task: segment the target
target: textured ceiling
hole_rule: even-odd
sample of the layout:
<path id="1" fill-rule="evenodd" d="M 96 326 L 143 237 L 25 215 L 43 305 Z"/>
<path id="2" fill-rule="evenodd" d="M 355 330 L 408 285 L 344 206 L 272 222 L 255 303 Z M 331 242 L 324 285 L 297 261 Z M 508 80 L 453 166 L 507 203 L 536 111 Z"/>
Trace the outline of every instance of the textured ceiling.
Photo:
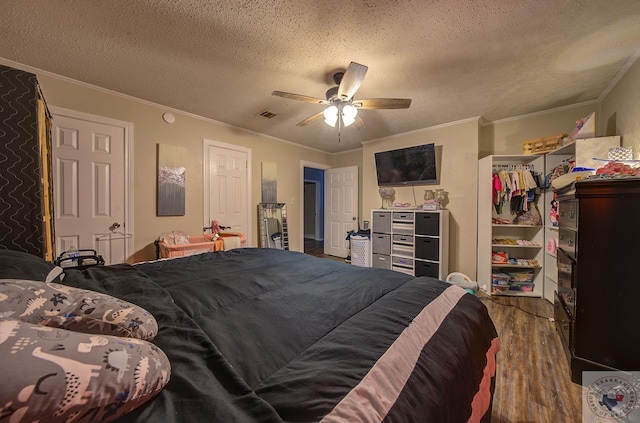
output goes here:
<path id="1" fill-rule="evenodd" d="M 539 0 L 535 1 L 481 0 L 415 1 L 407 0 L 364 1 L 270 0 L 207 1 L 95 0 L 3 0 L 0 10 L 0 57 L 224 123 L 331 152 L 360 148 L 360 142 L 477 116 L 495 120 L 598 99 L 638 54 L 640 45 L 640 0 Z M 322 106 L 271 96 L 274 89 L 323 98 L 333 70 L 344 68 L 353 60 L 370 68 L 355 98 L 398 97 L 414 100 L 407 110 L 360 110 L 365 126 L 344 128 L 340 143 L 336 131 L 319 120 L 301 128 L 295 124 L 322 110 Z M 277 116 L 269 120 L 258 114 L 266 109 Z"/>

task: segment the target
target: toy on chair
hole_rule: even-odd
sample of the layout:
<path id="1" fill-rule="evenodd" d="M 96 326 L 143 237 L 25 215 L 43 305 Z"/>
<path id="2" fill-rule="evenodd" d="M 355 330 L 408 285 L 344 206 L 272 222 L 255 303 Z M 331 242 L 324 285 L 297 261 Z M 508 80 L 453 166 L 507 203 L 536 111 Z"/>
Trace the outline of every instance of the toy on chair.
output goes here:
<path id="1" fill-rule="evenodd" d="M 230 226 L 226 226 L 220 225 L 218 220 L 214 219 L 211 223 L 211 225 L 212 226 L 203 228 L 204 231 L 210 230 L 212 235 L 213 235 L 212 240 L 215 240 L 222 236 L 221 233 L 222 230 L 226 230 L 231 228 Z"/>
<path id="2" fill-rule="evenodd" d="M 211 221 L 211 226 L 203 228 L 204 231 L 212 231 L 208 234 L 204 234 L 214 242 L 220 241 L 226 243 L 223 249 L 225 250 L 242 247 L 246 246 L 246 237 L 243 233 L 237 232 L 221 232 L 233 228 L 230 226 L 222 226 L 216 218 Z"/>
<path id="3" fill-rule="evenodd" d="M 211 228 L 214 240 L 220 237 L 220 233 L 221 229 L 218 221 L 216 220 L 218 219 L 214 219 L 212 222 Z"/>

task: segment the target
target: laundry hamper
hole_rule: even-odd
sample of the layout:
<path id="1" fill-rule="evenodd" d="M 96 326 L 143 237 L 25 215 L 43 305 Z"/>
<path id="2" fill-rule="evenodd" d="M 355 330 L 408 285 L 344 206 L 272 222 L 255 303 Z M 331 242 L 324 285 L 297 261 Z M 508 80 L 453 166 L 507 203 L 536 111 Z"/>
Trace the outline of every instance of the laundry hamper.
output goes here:
<path id="1" fill-rule="evenodd" d="M 350 235 L 351 253 L 351 264 L 362 267 L 370 267 L 370 241 L 369 237 L 356 235 Z"/>

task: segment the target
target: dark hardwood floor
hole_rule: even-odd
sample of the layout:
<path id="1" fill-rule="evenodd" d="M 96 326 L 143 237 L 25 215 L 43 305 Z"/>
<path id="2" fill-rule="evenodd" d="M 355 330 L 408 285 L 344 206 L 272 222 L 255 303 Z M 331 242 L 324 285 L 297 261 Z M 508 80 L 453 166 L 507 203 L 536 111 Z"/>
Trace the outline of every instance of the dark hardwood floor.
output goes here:
<path id="1" fill-rule="evenodd" d="M 477 295 L 486 306 L 499 334 L 501 348 L 497 357 L 496 383 L 492 413 L 492 423 L 580 423 L 582 414 L 581 387 L 571 382 L 568 363 L 554 322 L 548 319 L 553 316 L 553 305 L 544 299 L 500 296 L 489 296 L 481 292 Z M 322 241 L 305 240 L 304 249 L 305 253 L 320 257 L 325 257 L 340 261 L 345 259 L 324 254 Z"/>
<path id="2" fill-rule="evenodd" d="M 309 238 L 304 238 L 304 252 L 311 255 L 315 256 L 320 257 L 324 255 L 324 241 L 317 241 L 313 239 Z"/>
<path id="3" fill-rule="evenodd" d="M 346 259 L 338 257 L 324 254 L 324 241 L 318 241 L 308 238 L 304 238 L 304 253 L 312 255 L 318 257 L 329 258 L 338 261 L 344 262 Z"/>
<path id="4" fill-rule="evenodd" d="M 496 386 L 493 404 L 492 423 L 565 423 L 581 422 L 582 409 L 581 396 L 581 387 L 571 382 L 568 363 L 554 323 L 547 318 L 553 317 L 553 305 L 544 299 L 516 297 L 478 295 L 486 305 L 499 334 L 501 349 L 497 357 Z"/>

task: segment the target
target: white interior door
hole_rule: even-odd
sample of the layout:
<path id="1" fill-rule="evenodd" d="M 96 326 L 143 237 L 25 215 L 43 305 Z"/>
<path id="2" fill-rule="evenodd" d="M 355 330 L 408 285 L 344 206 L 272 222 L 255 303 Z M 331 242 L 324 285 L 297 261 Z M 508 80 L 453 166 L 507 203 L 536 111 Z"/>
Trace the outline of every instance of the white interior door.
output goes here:
<path id="1" fill-rule="evenodd" d="M 347 257 L 349 250 L 349 244 L 346 239 L 347 233 L 352 230 L 357 230 L 358 214 L 358 166 L 352 166 L 343 168 L 329 169 L 325 171 L 325 232 L 324 253 L 340 257 Z"/>
<path id="2" fill-rule="evenodd" d="M 130 184 L 128 168 L 130 124 L 83 113 L 52 107 L 52 159 L 53 163 L 55 236 L 56 250 L 60 253 L 74 247 L 81 249 L 94 249 L 104 258 L 106 264 L 126 262 L 132 247 L 133 230 L 131 206 L 129 199 Z"/>
<path id="3" fill-rule="evenodd" d="M 204 140 L 204 147 L 204 227 L 208 227 L 213 219 L 217 219 L 220 225 L 232 227 L 228 231 L 244 233 L 248 244 L 250 239 L 249 208 L 248 209 L 250 191 L 248 182 L 250 173 L 250 150 L 236 146 L 224 144 L 208 140 Z"/>

